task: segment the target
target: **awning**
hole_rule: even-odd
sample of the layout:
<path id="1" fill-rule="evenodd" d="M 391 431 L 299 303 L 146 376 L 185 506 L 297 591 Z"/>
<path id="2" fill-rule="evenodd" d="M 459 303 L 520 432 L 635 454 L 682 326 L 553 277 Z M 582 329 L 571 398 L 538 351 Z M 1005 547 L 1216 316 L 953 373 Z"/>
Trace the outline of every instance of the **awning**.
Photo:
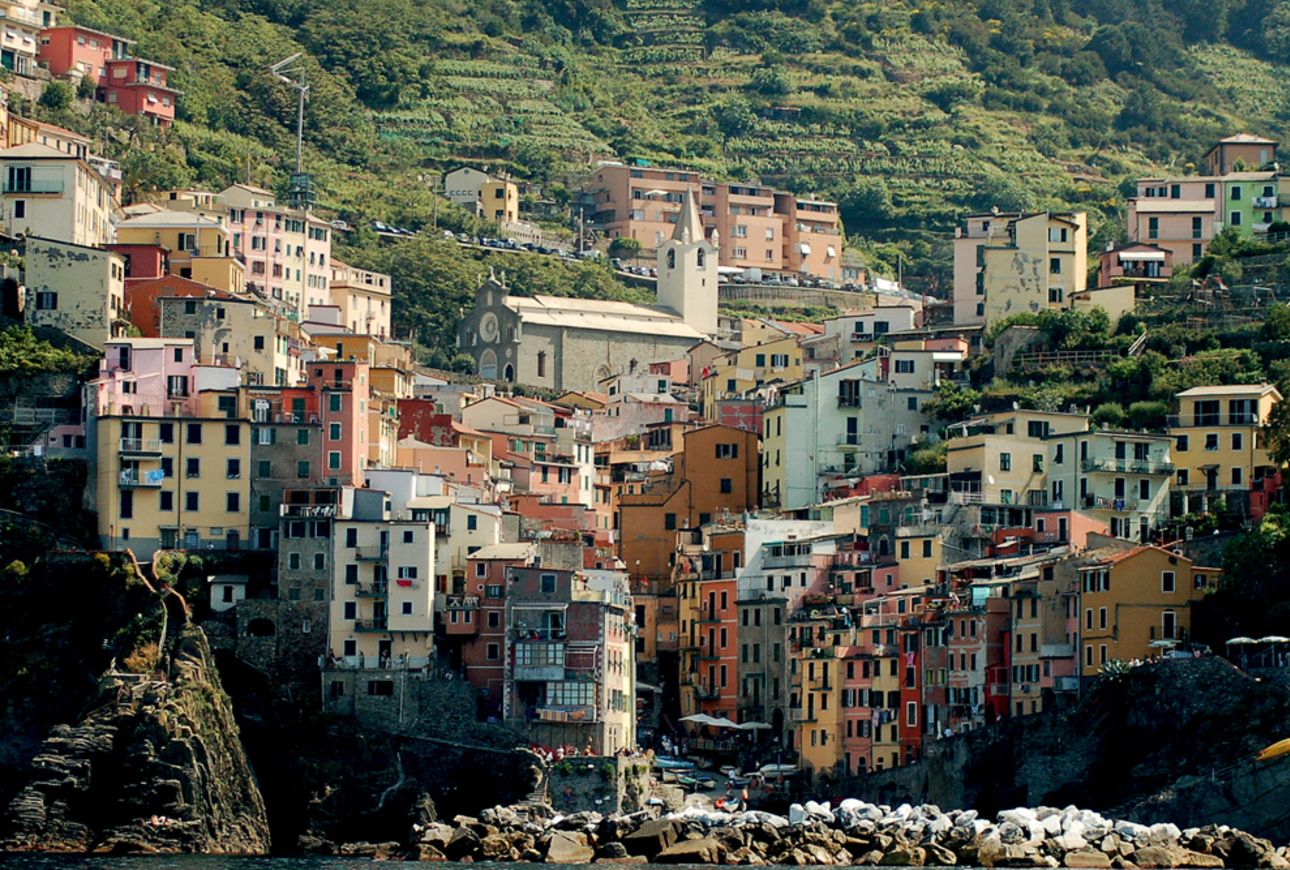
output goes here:
<path id="1" fill-rule="evenodd" d="M 808 243 L 802 242 L 798 246 L 799 253 L 802 255 L 808 255 L 811 253 L 811 249 Z"/>
<path id="2" fill-rule="evenodd" d="M 1255 644 L 1259 643 L 1253 638 L 1242 636 L 1227 640 L 1226 645 L 1244 645 Z"/>
<path id="3" fill-rule="evenodd" d="M 1121 261 L 1165 261 L 1165 252 L 1161 251 L 1154 251 L 1144 252 L 1131 251 L 1127 252 L 1121 252 L 1118 256 Z"/>

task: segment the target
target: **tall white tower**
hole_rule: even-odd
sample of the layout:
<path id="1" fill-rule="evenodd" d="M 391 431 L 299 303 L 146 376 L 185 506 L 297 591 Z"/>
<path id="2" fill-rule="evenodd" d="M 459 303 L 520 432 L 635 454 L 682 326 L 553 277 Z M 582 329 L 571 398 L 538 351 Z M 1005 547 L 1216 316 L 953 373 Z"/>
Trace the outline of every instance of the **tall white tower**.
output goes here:
<path id="1" fill-rule="evenodd" d="M 716 334 L 718 325 L 718 236 L 714 229 L 711 241 L 706 239 L 698 207 L 688 188 L 683 195 L 681 213 L 671 238 L 658 247 L 657 303 L 675 311 L 687 325 L 704 334 Z"/>

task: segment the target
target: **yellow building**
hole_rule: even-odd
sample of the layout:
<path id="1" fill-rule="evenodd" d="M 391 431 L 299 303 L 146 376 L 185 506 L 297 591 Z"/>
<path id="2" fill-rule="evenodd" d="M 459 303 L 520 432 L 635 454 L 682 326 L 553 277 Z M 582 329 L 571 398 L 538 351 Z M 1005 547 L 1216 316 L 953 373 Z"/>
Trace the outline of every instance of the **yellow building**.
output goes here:
<path id="1" fill-rule="evenodd" d="M 1237 491 L 1248 492 L 1254 482 L 1271 473 L 1276 466 L 1268 454 L 1262 427 L 1268 420 L 1272 410 L 1282 397 L 1278 390 L 1269 384 L 1194 387 L 1178 394 L 1179 414 L 1170 420 L 1170 433 L 1174 439 L 1173 456 L 1176 472 L 1174 488 L 1186 494 L 1189 500 L 1204 493 L 1227 494 Z"/>
<path id="2" fill-rule="evenodd" d="M 898 716 L 900 712 L 898 703 L 895 708 L 887 707 L 880 711 L 878 721 L 874 723 L 871 754 L 873 770 L 893 769 L 900 766 L 902 754 L 899 732 Z M 874 667 L 871 696 L 877 696 L 885 699 L 898 698 L 900 694 L 899 661 L 898 651 L 893 644 L 875 648 L 873 660 Z"/>
<path id="3" fill-rule="evenodd" d="M 918 525 L 914 526 L 897 526 L 896 533 L 895 555 L 900 565 L 899 572 L 902 584 L 912 587 L 930 585 L 936 580 L 936 568 L 944 563 L 944 548 L 940 528 L 929 526 Z"/>
<path id="4" fill-rule="evenodd" d="M 701 383 L 704 417 L 710 420 L 716 419 L 716 402 L 721 399 L 739 395 L 771 382 L 791 383 L 802 379 L 802 352 L 797 337 L 782 337 L 759 344 L 747 346 L 716 358 L 709 368 L 709 374 Z"/>
<path id="5" fill-rule="evenodd" d="M 136 214 L 117 225 L 117 242 L 123 245 L 159 245 L 169 251 L 169 269 L 171 273 L 237 295 L 245 292 L 245 268 L 233 255 L 229 230 L 218 221 L 199 213 L 160 210 Z"/>
<path id="6" fill-rule="evenodd" d="M 331 258 L 330 304 L 338 310 L 340 325 L 355 333 L 363 333 L 384 338 L 390 335 L 391 299 L 391 279 L 388 275 L 354 267 L 339 260 Z"/>
<path id="7" fill-rule="evenodd" d="M 1154 545 L 1142 545 L 1132 549 L 1108 554 L 1080 569 L 1078 598 L 1080 674 L 1085 677 L 1095 676 L 1108 661 L 1142 659 L 1163 654 L 1189 639 L 1191 632 L 1191 609 L 1217 582 L 1219 569 L 1196 566 L 1185 556 Z"/>
<path id="8" fill-rule="evenodd" d="M 844 661 L 836 657 L 837 647 L 806 647 L 796 658 L 797 675 L 795 679 L 800 681 L 798 703 L 793 709 L 792 714 L 798 725 L 797 739 L 800 752 L 800 766 L 816 773 L 833 773 L 839 770 L 844 757 L 842 691 Z"/>
<path id="9" fill-rule="evenodd" d="M 4 230 L 8 236 L 37 234 L 43 237 L 85 246 L 103 245 L 112 242 L 112 217 L 117 205 L 114 195 L 114 185 L 88 163 L 84 154 L 69 153 L 40 142 L 29 142 L 0 150 L 0 172 L 5 180 L 2 192 Z"/>
<path id="10" fill-rule="evenodd" d="M 138 557 L 147 559 L 156 548 L 236 549 L 250 541 L 250 457 L 251 433 L 249 420 L 224 416 L 155 417 L 115 414 L 99 417 L 95 426 L 97 463 L 96 488 L 99 543 L 106 549 L 132 548 Z"/>

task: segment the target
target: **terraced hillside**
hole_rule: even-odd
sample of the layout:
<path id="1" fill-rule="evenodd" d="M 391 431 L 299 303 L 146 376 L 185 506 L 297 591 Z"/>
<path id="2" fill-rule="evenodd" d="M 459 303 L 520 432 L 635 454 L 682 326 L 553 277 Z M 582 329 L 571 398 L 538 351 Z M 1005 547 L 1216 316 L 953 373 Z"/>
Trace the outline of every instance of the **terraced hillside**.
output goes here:
<path id="1" fill-rule="evenodd" d="M 724 178 L 758 177 L 801 193 L 839 199 L 851 241 L 896 242 L 910 273 L 939 274 L 956 215 L 967 209 L 1050 206 L 1088 208 L 1102 242 L 1122 201 L 1122 182 L 1138 172 L 1196 162 L 1210 139 L 1241 129 L 1278 136 L 1290 125 L 1290 94 L 1284 59 L 1290 55 L 1290 0 L 964 0 L 346 0 L 178 0 L 164 9 L 153 0 L 68 0 L 71 19 L 138 39 L 138 52 L 176 66 L 181 121 L 167 140 L 145 130 L 106 139 L 125 157 L 130 187 L 195 183 L 214 186 L 246 174 L 271 187 L 285 183 L 295 104 L 265 69 L 273 60 L 302 50 L 314 90 L 305 136 L 326 204 L 352 219 L 375 217 L 416 227 L 432 213 L 424 172 L 468 160 L 506 169 L 555 189 L 572 186 L 596 159 L 631 158 L 691 166 Z M 102 132 L 105 121 L 64 115 L 63 121 Z M 870 257 L 894 259 L 896 248 L 873 247 Z"/>

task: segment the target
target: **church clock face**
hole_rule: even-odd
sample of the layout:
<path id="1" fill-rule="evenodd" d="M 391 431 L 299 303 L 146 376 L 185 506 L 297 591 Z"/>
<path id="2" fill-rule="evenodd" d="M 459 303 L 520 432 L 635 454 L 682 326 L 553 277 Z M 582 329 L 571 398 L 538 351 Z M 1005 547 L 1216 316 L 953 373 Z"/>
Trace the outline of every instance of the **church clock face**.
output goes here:
<path id="1" fill-rule="evenodd" d="M 482 317 L 480 323 L 480 334 L 484 341 L 491 343 L 496 341 L 498 336 L 498 321 L 497 317 L 494 313 L 489 312 Z"/>

